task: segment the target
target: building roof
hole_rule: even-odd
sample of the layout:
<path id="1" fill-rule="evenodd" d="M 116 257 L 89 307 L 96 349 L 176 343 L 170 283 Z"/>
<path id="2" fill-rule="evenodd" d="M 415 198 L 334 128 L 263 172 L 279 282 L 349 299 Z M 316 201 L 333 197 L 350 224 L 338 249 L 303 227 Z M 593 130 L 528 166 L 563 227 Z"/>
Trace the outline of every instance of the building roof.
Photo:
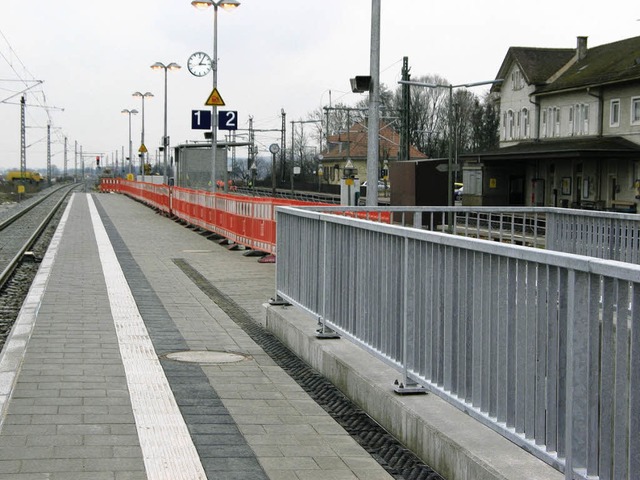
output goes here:
<path id="1" fill-rule="evenodd" d="M 363 123 L 356 123 L 351 126 L 348 132 L 343 132 L 336 135 L 329 136 L 327 140 L 327 146 L 323 154 L 323 161 L 341 161 L 346 160 L 348 155 L 351 159 L 367 159 L 368 129 Z M 400 137 L 399 133 L 393 128 L 387 124 L 381 126 L 379 135 L 380 139 L 380 157 L 383 159 L 396 160 L 398 156 Z M 413 146 L 410 146 L 410 159 L 422 159 L 428 157 Z"/>
<path id="2" fill-rule="evenodd" d="M 522 47 L 510 47 L 500 68 L 496 78 L 506 78 L 513 62 L 517 64 L 522 72 L 528 84 L 543 84 L 574 57 L 576 53 L 575 49 L 542 48 Z M 493 86 L 491 91 L 500 91 L 500 83 Z"/>
<path id="3" fill-rule="evenodd" d="M 586 49 L 584 57 L 579 59 L 577 53 L 577 49 L 539 48 L 527 47 L 510 47 L 500 68 L 496 78 L 505 78 L 514 62 L 518 65 L 528 84 L 537 86 L 535 94 L 542 94 L 634 80 L 640 79 L 640 36 Z M 500 91 L 501 85 L 494 85 L 491 91 Z M 552 78 L 560 72 L 557 78 Z"/>
<path id="4" fill-rule="evenodd" d="M 524 141 L 514 145 L 480 153 L 460 155 L 461 158 L 469 159 L 494 160 L 503 160 L 515 158 L 524 158 L 528 159 L 552 156 L 559 158 L 570 156 L 587 156 L 594 155 L 602 157 L 602 155 L 624 157 L 630 156 L 637 157 L 640 152 L 640 145 L 621 137 L 573 137 L 562 139 L 534 140 Z"/>
<path id="5" fill-rule="evenodd" d="M 640 79 L 640 36 L 639 36 L 587 49 L 585 56 L 574 63 L 553 82 L 539 87 L 535 93 L 547 93 L 608 84 Z"/>

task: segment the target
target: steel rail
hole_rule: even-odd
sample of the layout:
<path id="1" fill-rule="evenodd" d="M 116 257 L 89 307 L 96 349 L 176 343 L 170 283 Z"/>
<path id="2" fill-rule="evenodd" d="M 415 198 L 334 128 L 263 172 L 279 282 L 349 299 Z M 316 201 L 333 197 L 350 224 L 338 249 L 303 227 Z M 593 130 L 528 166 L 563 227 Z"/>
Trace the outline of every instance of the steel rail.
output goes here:
<path id="1" fill-rule="evenodd" d="M 23 245 L 18 252 L 0 274 L 0 290 L 3 288 L 21 261 L 25 253 L 36 241 L 53 217 L 69 194 L 78 185 L 72 185 L 67 191 L 50 211 L 49 213 Z M 8 224 L 5 220 L 0 226 L 1 230 L 16 220 L 30 211 L 34 207 L 40 204 L 45 200 L 65 187 L 61 187 L 51 193 L 33 205 L 21 211 L 17 214 L 12 216 Z"/>
<path id="2" fill-rule="evenodd" d="M 30 211 L 35 207 L 39 205 L 48 198 L 56 193 L 61 189 L 67 187 L 66 185 L 63 185 L 42 197 L 36 200 L 30 205 L 19 211 L 5 220 L 0 223 L 0 231 L 3 230 L 25 214 Z"/>

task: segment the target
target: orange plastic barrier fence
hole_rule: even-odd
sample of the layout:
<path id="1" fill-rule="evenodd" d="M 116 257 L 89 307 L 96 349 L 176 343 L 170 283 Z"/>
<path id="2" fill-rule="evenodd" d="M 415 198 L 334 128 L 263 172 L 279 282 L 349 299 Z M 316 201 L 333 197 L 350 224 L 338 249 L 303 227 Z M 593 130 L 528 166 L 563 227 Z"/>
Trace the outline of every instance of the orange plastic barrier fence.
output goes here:
<path id="1" fill-rule="evenodd" d="M 298 206 L 329 205 L 318 202 L 310 202 L 262 197 L 250 197 L 234 194 L 225 194 L 147 183 L 105 178 L 100 185 L 100 191 L 123 193 L 165 213 L 173 215 L 190 224 L 220 235 L 238 244 L 260 251 L 275 254 L 276 240 L 276 231 L 275 208 L 279 206 Z"/>
<path id="2" fill-rule="evenodd" d="M 166 185 L 131 181 L 119 178 L 102 178 L 100 186 L 100 191 L 123 193 L 152 207 L 167 214 L 173 215 L 190 224 L 220 235 L 238 244 L 260 251 L 275 254 L 276 240 L 276 228 L 275 207 L 280 206 L 326 206 L 330 204 L 265 197 L 248 197 L 243 195 L 215 193 L 178 187 L 170 187 Z M 391 223 L 391 214 L 387 211 L 378 211 L 372 212 L 360 211 L 358 212 L 334 212 L 340 215 L 386 223 Z"/>

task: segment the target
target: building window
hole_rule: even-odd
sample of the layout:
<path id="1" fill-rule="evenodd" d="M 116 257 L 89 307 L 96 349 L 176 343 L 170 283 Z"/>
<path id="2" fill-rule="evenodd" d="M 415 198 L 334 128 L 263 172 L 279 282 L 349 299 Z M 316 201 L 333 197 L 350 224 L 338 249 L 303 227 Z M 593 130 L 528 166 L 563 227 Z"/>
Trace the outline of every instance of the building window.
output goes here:
<path id="1" fill-rule="evenodd" d="M 560 136 L 560 108 L 556 107 L 554 107 L 553 112 L 554 121 L 553 132 L 553 136 Z"/>
<path id="2" fill-rule="evenodd" d="M 522 113 L 523 135 L 524 138 L 529 138 L 530 134 L 529 110 L 527 108 L 523 108 Z"/>
<path id="3" fill-rule="evenodd" d="M 547 135 L 547 110 L 545 109 L 546 110 L 542 110 L 542 118 L 541 120 L 542 124 L 541 128 L 542 132 L 541 132 L 543 137 L 546 137 Z"/>
<path id="4" fill-rule="evenodd" d="M 512 86 L 512 90 L 519 90 L 523 88 L 524 84 L 522 74 L 520 70 L 515 68 L 512 72 L 511 76 Z"/>
<path id="5" fill-rule="evenodd" d="M 633 97 L 631 100 L 631 124 L 635 125 L 640 124 L 640 97 Z"/>
<path id="6" fill-rule="evenodd" d="M 589 133 L 589 105 L 584 103 L 583 108 L 583 123 L 582 134 L 584 135 L 588 135 Z"/>
<path id="7" fill-rule="evenodd" d="M 568 129 L 568 133 L 571 137 L 575 134 L 574 125 L 574 108 L 572 105 L 569 109 Z"/>
<path id="8" fill-rule="evenodd" d="M 620 99 L 615 99 L 610 101 L 610 127 L 618 127 L 620 123 Z"/>
<path id="9" fill-rule="evenodd" d="M 504 140 L 507 140 L 507 113 L 505 112 L 504 111 L 502 123 L 503 137 Z"/>
<path id="10" fill-rule="evenodd" d="M 574 129 L 574 133 L 577 135 L 589 135 L 589 104 L 575 104 Z"/>
<path id="11" fill-rule="evenodd" d="M 513 139 L 514 133 L 514 118 L 513 111 L 509 110 L 507 114 L 507 124 L 508 122 L 507 129 L 507 135 L 509 140 Z"/>

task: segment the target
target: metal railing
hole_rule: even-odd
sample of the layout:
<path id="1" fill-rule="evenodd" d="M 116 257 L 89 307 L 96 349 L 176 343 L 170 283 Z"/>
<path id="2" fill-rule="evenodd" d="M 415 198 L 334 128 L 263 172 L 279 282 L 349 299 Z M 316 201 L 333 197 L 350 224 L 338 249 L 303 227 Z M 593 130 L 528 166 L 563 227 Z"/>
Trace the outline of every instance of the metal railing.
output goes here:
<path id="1" fill-rule="evenodd" d="M 390 216 L 393 224 L 426 230 L 451 233 L 462 236 L 518 245 L 522 245 L 631 263 L 640 263 L 640 215 L 620 213 L 546 207 L 541 208 L 515 207 L 389 207 L 373 210 L 365 208 L 341 207 L 328 207 L 314 210 L 376 220 L 381 211 Z"/>
<path id="2" fill-rule="evenodd" d="M 558 469 L 570 478 L 632 479 L 640 473 L 640 266 L 510 244 L 495 240 L 516 229 L 517 221 L 488 241 L 437 232 L 465 223 L 457 214 L 453 222 L 433 220 L 425 231 L 426 210 L 417 215 L 415 209 L 407 223 L 421 228 L 373 222 L 313 209 L 277 208 L 277 238 L 276 295 L 316 315 L 324 328 L 335 330 L 402 372 L 404 384 L 418 383 Z M 528 237 L 535 238 L 543 226 L 556 235 L 569 220 L 558 220 L 545 208 L 546 219 L 535 218 L 534 224 L 520 221 Z M 476 233 L 497 232 L 493 221 L 474 217 Z M 434 216 L 449 220 L 455 212 L 438 210 Z M 517 244 L 519 235 L 508 238 Z M 552 245 L 566 245 L 554 239 Z"/>

